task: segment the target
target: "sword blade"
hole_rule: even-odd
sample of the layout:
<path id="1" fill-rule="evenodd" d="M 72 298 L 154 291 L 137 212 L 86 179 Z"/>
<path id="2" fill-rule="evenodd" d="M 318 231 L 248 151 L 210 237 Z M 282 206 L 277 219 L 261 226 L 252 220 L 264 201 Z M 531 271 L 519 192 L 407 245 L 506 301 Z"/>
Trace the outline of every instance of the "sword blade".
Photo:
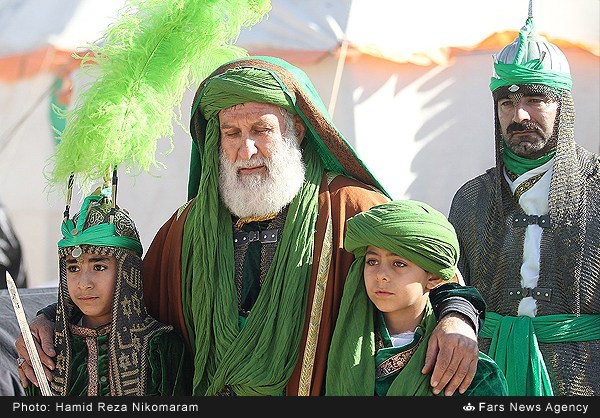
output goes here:
<path id="1" fill-rule="evenodd" d="M 24 339 L 27 351 L 31 360 L 32 364 L 41 392 L 43 396 L 52 396 L 48 381 L 45 374 L 33 337 L 31 333 L 16 285 L 9 273 L 7 271 L 6 278 L 7 286 L 20 329 Z"/>

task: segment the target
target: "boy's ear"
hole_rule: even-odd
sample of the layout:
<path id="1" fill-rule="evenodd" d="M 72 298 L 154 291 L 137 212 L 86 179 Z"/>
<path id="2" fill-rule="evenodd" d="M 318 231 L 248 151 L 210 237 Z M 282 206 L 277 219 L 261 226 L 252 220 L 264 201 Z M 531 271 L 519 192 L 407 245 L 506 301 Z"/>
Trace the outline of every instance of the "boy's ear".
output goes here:
<path id="1" fill-rule="evenodd" d="M 428 290 L 431 290 L 442 284 L 446 282 L 434 274 L 432 273 L 427 273 L 429 274 L 428 281 L 426 286 Z"/>

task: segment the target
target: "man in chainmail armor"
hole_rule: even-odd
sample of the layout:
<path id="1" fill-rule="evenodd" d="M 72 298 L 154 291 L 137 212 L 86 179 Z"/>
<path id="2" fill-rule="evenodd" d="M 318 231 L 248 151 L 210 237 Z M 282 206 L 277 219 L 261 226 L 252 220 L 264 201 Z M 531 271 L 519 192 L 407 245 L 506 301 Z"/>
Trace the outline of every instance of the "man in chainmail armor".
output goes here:
<path id="1" fill-rule="evenodd" d="M 542 37 L 535 35 L 530 2 L 530 14 L 517 39 L 502 49 L 495 59 L 494 72 L 490 85 L 494 102 L 496 165 L 462 186 L 453 198 L 448 218 L 456 228 L 461 248 L 459 267 L 467 283 L 479 289 L 487 304 L 485 324 L 479 335 L 481 349 L 495 359 L 507 376 L 510 395 L 600 395 L 600 220 L 600 170 L 599 157 L 576 143 L 574 137 L 574 106 L 571 91 L 572 81 L 568 62 L 561 51 Z"/>

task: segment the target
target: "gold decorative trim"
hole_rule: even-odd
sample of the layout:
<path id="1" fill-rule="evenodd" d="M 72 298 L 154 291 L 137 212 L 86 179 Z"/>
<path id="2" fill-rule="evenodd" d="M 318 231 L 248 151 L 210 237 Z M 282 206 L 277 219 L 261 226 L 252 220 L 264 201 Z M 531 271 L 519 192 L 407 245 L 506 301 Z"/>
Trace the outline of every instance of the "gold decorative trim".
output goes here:
<path id="1" fill-rule="evenodd" d="M 299 385 L 298 396 L 309 396 L 310 392 L 318 338 L 322 316 L 323 305 L 328 278 L 332 255 L 333 240 L 331 211 L 329 212 L 328 217 L 323 245 L 319 262 L 311 311 L 309 319 L 309 325 L 299 381 Z M 328 185 L 337 175 L 337 173 L 327 172 L 327 179 Z"/>
<path id="2" fill-rule="evenodd" d="M 260 216 L 254 216 L 242 218 L 240 218 L 236 221 L 235 226 L 236 228 L 240 229 L 246 224 L 253 222 L 258 222 L 270 220 L 274 219 L 278 214 L 278 212 L 275 212 Z"/>
<path id="3" fill-rule="evenodd" d="M 70 326 L 72 334 L 84 337 L 88 352 L 87 364 L 88 378 L 87 396 L 96 396 L 100 395 L 99 390 L 98 359 L 99 359 L 98 342 L 98 337 L 109 333 L 110 328 L 110 324 L 105 325 L 97 330 L 71 324 Z"/>
<path id="4" fill-rule="evenodd" d="M 177 212 L 176 219 L 178 220 L 183 212 L 190 203 L 192 201 L 187 201 L 186 203 L 179 208 Z"/>
<path id="5" fill-rule="evenodd" d="M 535 185 L 537 182 L 545 173 L 541 173 L 539 174 L 534 176 L 529 179 L 526 180 L 518 186 L 515 190 L 514 194 L 514 198 L 518 203 L 521 196 Z"/>
<path id="6" fill-rule="evenodd" d="M 422 340 L 422 337 L 418 343 L 409 349 L 398 353 L 385 360 L 381 363 L 376 366 L 376 370 L 375 379 L 386 377 L 394 373 L 401 371 L 406 365 L 412 356 L 419 346 Z"/>

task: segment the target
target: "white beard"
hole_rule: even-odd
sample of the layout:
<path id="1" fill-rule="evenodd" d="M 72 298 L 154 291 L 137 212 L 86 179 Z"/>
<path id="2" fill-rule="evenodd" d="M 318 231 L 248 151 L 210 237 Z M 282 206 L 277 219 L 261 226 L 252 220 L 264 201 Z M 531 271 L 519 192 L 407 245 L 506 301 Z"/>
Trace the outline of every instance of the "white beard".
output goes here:
<path id="1" fill-rule="evenodd" d="M 304 181 L 305 173 L 301 150 L 295 137 L 284 137 L 282 141 L 277 142 L 270 159 L 263 157 L 253 156 L 249 161 L 229 162 L 221 150 L 219 157 L 220 162 L 219 171 L 219 191 L 222 201 L 232 214 L 240 218 L 257 217 L 279 212 L 292 201 L 299 191 Z M 238 169 L 242 167 L 262 165 L 266 166 L 266 173 L 239 176 Z"/>

